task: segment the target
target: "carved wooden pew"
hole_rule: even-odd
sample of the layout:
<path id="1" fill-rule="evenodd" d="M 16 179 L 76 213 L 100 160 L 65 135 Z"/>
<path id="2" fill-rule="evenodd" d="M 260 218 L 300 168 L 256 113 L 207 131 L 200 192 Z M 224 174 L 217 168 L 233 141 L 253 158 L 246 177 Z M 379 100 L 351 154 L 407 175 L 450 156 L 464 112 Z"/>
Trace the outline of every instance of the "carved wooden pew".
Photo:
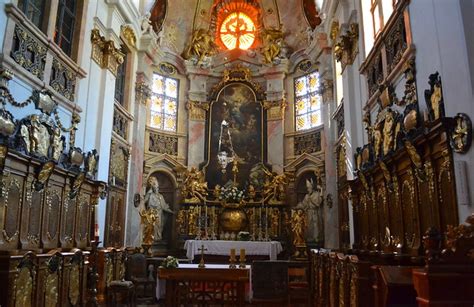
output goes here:
<path id="1" fill-rule="evenodd" d="M 85 305 L 89 300 L 89 295 L 87 285 L 89 263 L 88 258 L 90 253 L 77 249 L 70 252 L 66 252 L 52 251 L 47 254 L 36 254 L 32 252 L 26 252 L 25 254 L 15 255 L 4 253 L 0 256 L 0 284 L 5 286 L 0 287 L 0 306 L 64 306 Z"/>
<path id="2" fill-rule="evenodd" d="M 474 213 L 466 219 L 467 225 L 461 225 L 457 227 L 448 227 L 446 236 L 445 249 L 442 251 L 442 237 L 438 231 L 433 229 L 429 230 L 424 237 L 424 244 L 427 252 L 426 263 L 426 267 L 413 270 L 413 279 L 415 288 L 417 292 L 417 298 L 418 306 L 474 306 Z"/>

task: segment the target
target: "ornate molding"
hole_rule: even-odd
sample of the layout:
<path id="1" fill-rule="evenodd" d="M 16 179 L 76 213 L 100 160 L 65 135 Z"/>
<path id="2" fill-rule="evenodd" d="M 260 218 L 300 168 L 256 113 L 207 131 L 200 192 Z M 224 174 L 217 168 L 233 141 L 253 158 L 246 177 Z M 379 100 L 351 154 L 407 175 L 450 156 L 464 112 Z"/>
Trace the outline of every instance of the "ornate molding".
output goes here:
<path id="1" fill-rule="evenodd" d="M 137 39 L 135 33 L 133 29 L 130 25 L 122 25 L 121 28 L 121 33 L 122 37 L 126 40 L 129 46 L 136 48 L 136 43 Z"/>
<path id="2" fill-rule="evenodd" d="M 285 110 L 288 105 L 286 99 L 283 99 L 279 101 L 264 101 L 264 102 L 263 106 L 266 111 L 267 109 L 267 120 L 283 120 L 284 118 Z"/>
<path id="3" fill-rule="evenodd" d="M 178 137 L 165 135 L 154 132 L 149 131 L 149 142 L 148 151 L 155 153 L 167 154 L 177 156 L 178 152 Z"/>
<path id="4" fill-rule="evenodd" d="M 321 130 L 312 131 L 312 132 L 299 135 L 295 135 L 294 140 L 294 151 L 295 155 L 300 155 L 304 153 L 308 153 L 309 154 L 321 151 L 322 150 L 321 145 Z"/>
<path id="5" fill-rule="evenodd" d="M 209 109 L 210 106 L 208 102 L 202 102 L 189 100 L 187 104 L 186 103 L 186 108 L 188 111 L 190 120 L 195 120 L 204 121 L 206 118 L 206 112 L 210 110 Z"/>
<path id="6" fill-rule="evenodd" d="M 218 90 L 222 88 L 226 84 L 232 82 L 246 82 L 250 84 L 257 93 L 259 95 L 263 95 L 263 90 L 260 84 L 259 84 L 252 79 L 252 74 L 249 68 L 242 66 L 239 62 L 234 68 L 224 70 L 223 78 L 219 83 L 214 86 L 212 92 L 215 94 L 212 96 L 217 96 Z"/>
<path id="7" fill-rule="evenodd" d="M 143 104 L 147 104 L 147 103 L 151 96 L 152 92 L 150 87 L 146 82 L 142 81 L 137 81 L 135 87 L 135 96 L 137 101 Z"/>
<path id="8" fill-rule="evenodd" d="M 359 27 L 357 23 L 351 24 L 349 30 L 345 34 L 341 35 L 339 40 L 334 46 L 334 53 L 335 59 L 341 63 L 343 69 L 348 65 L 352 64 L 358 52 Z"/>
<path id="9" fill-rule="evenodd" d="M 116 48 L 114 42 L 111 40 L 106 40 L 105 37 L 101 36 L 99 29 L 93 29 L 91 32 L 92 54 L 92 58 L 101 68 L 105 68 L 109 70 L 115 77 L 117 73 L 118 66 L 123 63 L 124 59 L 124 55 L 119 48 Z"/>

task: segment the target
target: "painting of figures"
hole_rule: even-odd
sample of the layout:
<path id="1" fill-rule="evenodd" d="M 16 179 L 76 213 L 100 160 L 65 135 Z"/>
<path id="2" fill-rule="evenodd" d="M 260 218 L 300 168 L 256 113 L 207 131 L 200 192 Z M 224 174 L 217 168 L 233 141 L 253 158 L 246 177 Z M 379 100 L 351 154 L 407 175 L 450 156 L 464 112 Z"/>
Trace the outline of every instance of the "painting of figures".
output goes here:
<path id="1" fill-rule="evenodd" d="M 250 173 L 253 168 L 263 162 L 263 145 L 262 141 L 263 125 L 263 119 L 262 106 L 256 99 L 255 94 L 251 88 L 242 83 L 231 83 L 223 88 L 218 95 L 217 100 L 211 106 L 209 122 L 208 159 L 208 164 L 206 168 L 206 179 L 210 188 L 218 184 L 222 186 L 234 179 L 234 173 L 236 173 L 237 183 L 240 188 L 247 188 Z"/>

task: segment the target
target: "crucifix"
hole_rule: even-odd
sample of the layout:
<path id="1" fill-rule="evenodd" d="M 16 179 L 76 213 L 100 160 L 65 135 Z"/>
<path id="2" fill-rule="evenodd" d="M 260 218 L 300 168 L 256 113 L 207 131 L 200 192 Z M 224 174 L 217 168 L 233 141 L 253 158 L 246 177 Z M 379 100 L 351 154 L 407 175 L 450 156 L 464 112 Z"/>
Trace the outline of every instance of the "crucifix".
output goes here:
<path id="1" fill-rule="evenodd" d="M 197 248 L 199 249 L 197 250 L 201 252 L 201 257 L 200 262 L 198 266 L 198 268 L 205 268 L 204 257 L 204 251 L 206 251 L 208 250 L 204 248 L 204 245 L 201 245 L 201 248 Z"/>

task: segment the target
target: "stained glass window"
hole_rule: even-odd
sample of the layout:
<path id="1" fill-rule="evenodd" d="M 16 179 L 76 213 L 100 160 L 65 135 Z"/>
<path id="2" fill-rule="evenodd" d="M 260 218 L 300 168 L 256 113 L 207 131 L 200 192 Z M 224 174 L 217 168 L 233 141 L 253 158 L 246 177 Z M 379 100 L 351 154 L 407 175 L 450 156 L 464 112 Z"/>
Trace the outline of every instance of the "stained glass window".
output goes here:
<path id="1" fill-rule="evenodd" d="M 251 18 L 247 15 L 241 12 L 233 12 L 226 17 L 222 23 L 220 29 L 220 38 L 224 45 L 230 50 L 238 48 L 244 50 L 250 48 L 254 42 L 255 38 L 255 27 L 254 23 Z"/>
<path id="2" fill-rule="evenodd" d="M 312 128 L 321 125 L 321 110 L 322 98 L 319 92 L 320 82 L 318 72 L 314 72 L 307 75 L 294 79 L 295 91 L 295 108 L 296 130 L 298 131 Z"/>
<path id="3" fill-rule="evenodd" d="M 150 113 L 150 126 L 159 129 L 167 131 L 176 132 L 177 126 L 178 89 L 179 85 L 178 80 L 162 76 L 158 74 L 153 74 L 153 80 Z"/>

